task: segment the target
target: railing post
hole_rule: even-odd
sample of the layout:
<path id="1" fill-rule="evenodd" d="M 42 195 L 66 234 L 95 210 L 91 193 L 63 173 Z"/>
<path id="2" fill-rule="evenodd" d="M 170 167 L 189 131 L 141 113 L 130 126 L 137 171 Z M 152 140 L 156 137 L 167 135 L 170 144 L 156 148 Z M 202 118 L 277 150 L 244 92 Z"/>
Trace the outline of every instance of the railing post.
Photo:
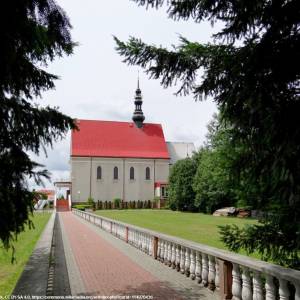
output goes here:
<path id="1" fill-rule="evenodd" d="M 125 232 L 125 240 L 127 244 L 128 242 L 128 228 L 126 225 Z"/>
<path id="2" fill-rule="evenodd" d="M 110 222 L 110 233 L 112 233 L 112 222 Z"/>
<path id="3" fill-rule="evenodd" d="M 155 237 L 154 235 L 153 240 L 153 250 L 152 252 L 154 259 L 157 259 L 158 245 L 158 237 Z"/>
<path id="4" fill-rule="evenodd" d="M 219 274 L 220 294 L 220 299 L 223 300 L 232 299 L 232 265 L 230 262 L 215 258 L 218 260 L 219 264 Z"/>

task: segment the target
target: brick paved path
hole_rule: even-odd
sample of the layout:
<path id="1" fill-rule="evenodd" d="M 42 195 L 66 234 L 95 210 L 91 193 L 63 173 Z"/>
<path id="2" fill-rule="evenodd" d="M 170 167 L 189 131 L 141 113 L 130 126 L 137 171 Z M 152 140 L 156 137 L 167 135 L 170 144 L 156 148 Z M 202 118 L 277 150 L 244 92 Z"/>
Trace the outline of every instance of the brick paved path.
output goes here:
<path id="1" fill-rule="evenodd" d="M 100 229 L 93 225 L 86 222 L 69 212 L 61 212 L 59 214 L 62 230 L 71 287 L 72 293 L 78 295 L 98 295 L 102 296 L 119 295 L 147 295 L 151 296 L 155 299 L 215 299 L 215 295 L 211 294 L 208 295 L 202 292 L 199 294 L 200 286 L 194 282 L 192 287 L 197 293 L 191 293 L 191 288 L 185 290 L 177 287 L 185 283 L 189 285 L 191 280 L 164 266 L 143 253 L 126 244 L 122 241 L 116 241 L 116 237 L 110 237 Z M 176 284 L 174 286 L 168 282 L 169 279 Z M 159 269 L 163 267 L 163 272 Z"/>

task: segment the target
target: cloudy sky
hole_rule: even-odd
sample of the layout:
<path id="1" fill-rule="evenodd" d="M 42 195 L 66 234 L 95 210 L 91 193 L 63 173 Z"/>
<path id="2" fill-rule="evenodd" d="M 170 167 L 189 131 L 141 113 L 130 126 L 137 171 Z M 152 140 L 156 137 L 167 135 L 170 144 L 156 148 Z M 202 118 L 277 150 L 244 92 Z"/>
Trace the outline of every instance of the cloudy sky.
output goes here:
<path id="1" fill-rule="evenodd" d="M 62 112 L 78 119 L 91 119 L 125 121 L 130 121 L 134 109 L 133 98 L 137 83 L 138 68 L 125 65 L 115 50 L 114 35 L 123 40 L 127 40 L 131 35 L 140 38 L 147 43 L 169 47 L 178 44 L 178 38 L 180 34 L 189 39 L 202 42 L 210 42 L 213 31 L 209 23 L 177 22 L 167 18 L 166 10 L 155 10 L 137 6 L 134 2 L 127 0 L 112 0 L 108 1 L 90 0 L 81 1 L 77 0 L 57 0 L 58 4 L 65 10 L 73 26 L 72 34 L 74 41 L 79 43 L 72 56 L 58 59 L 49 65 L 48 71 L 60 76 L 60 80 L 56 81 L 56 89 L 44 93 L 42 99 L 38 101 L 43 105 L 58 106 Z M 143 109 L 147 122 L 162 123 L 166 140 L 171 141 L 183 141 L 194 142 L 197 147 L 203 143 L 207 131 L 206 126 L 216 109 L 215 105 L 210 99 L 203 102 L 195 102 L 191 96 L 179 97 L 175 96 L 176 87 L 168 89 L 161 87 L 159 81 L 151 80 L 140 69 L 140 85 L 143 95 Z M 52 181 L 69 179 L 69 172 L 70 134 L 63 141 L 56 143 L 52 149 L 48 149 L 48 157 L 42 154 L 38 157 L 32 156 L 37 161 L 45 165 L 52 174 Z M 52 187 L 52 182 L 45 182 L 46 187 Z"/>

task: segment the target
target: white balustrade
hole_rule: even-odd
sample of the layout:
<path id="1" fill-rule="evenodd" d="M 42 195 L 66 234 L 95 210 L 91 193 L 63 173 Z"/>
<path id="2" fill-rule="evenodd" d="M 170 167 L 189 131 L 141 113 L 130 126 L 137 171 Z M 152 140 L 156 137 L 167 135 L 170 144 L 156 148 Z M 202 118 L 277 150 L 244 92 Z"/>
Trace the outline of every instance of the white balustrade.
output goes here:
<path id="1" fill-rule="evenodd" d="M 249 273 L 249 269 L 245 267 L 243 267 L 242 270 L 243 270 L 242 275 L 242 299 L 245 300 L 252 300 L 253 298 L 251 282 L 251 278 Z"/>
<path id="2" fill-rule="evenodd" d="M 206 287 L 208 284 L 208 267 L 209 269 L 208 262 L 208 258 L 207 254 L 204 254 L 203 252 L 202 257 L 202 275 L 201 273 L 202 281 L 202 285 Z"/>
<path id="3" fill-rule="evenodd" d="M 157 249 L 157 260 L 159 260 L 160 262 L 161 252 L 161 240 L 158 240 Z"/>
<path id="4" fill-rule="evenodd" d="M 289 292 L 288 285 L 287 281 L 283 279 L 279 279 L 279 299 L 282 300 L 289 300 Z"/>
<path id="5" fill-rule="evenodd" d="M 176 260 L 175 265 L 176 265 L 175 267 L 177 271 L 180 271 L 180 246 L 178 245 L 176 245 Z"/>
<path id="6" fill-rule="evenodd" d="M 242 288 L 240 271 L 239 266 L 238 264 L 233 264 L 232 277 L 232 290 L 233 300 L 238 300 L 242 299 Z"/>
<path id="7" fill-rule="evenodd" d="M 215 277 L 215 287 L 218 291 L 220 286 L 219 278 L 220 274 L 219 273 L 219 261 L 217 258 L 215 261 L 215 268 L 216 272 Z"/>
<path id="8" fill-rule="evenodd" d="M 171 265 L 174 270 L 176 266 L 176 245 L 173 243 L 172 242 L 171 254 L 172 252 L 171 257 Z"/>
<path id="9" fill-rule="evenodd" d="M 254 271 L 253 276 L 253 300 L 263 300 L 264 298 L 263 287 L 262 280 L 260 272 Z"/>
<path id="10" fill-rule="evenodd" d="M 167 264 L 168 260 L 168 242 L 165 241 L 164 244 L 164 256 L 163 263 L 166 264 Z"/>
<path id="11" fill-rule="evenodd" d="M 276 290 L 274 282 L 274 277 L 268 274 L 266 276 L 266 282 L 265 286 L 266 292 L 266 300 L 276 300 Z"/>
<path id="12" fill-rule="evenodd" d="M 86 212 L 73 209 L 73 213 L 99 227 L 140 250 L 182 273 L 206 287 L 224 296 L 226 283 L 226 300 L 232 295 L 232 300 L 300 300 L 300 272 L 295 270 L 283 268 L 279 266 L 259 261 L 222 250 L 173 237 L 113 220 L 100 216 Z"/>
<path id="13" fill-rule="evenodd" d="M 190 277 L 193 281 L 196 277 L 195 273 L 196 267 L 196 255 L 194 250 L 191 250 L 190 257 Z"/>
<path id="14" fill-rule="evenodd" d="M 185 273 L 188 278 L 190 274 L 190 252 L 189 248 L 186 248 L 185 257 Z"/>
<path id="15" fill-rule="evenodd" d="M 184 247 L 181 247 L 181 251 L 180 266 L 180 271 L 183 275 L 185 272 L 185 251 Z"/>
<path id="16" fill-rule="evenodd" d="M 216 274 L 215 267 L 215 261 L 214 257 L 209 255 L 208 257 L 209 263 L 208 279 L 208 283 L 209 289 L 214 290 L 215 288 L 215 278 Z"/>
<path id="17" fill-rule="evenodd" d="M 172 251 L 171 244 L 169 241 L 168 243 L 167 252 L 168 250 L 167 255 L 167 265 L 170 266 L 171 266 L 171 258 L 172 256 L 171 249 Z"/>
<path id="18" fill-rule="evenodd" d="M 202 265 L 201 261 L 202 259 L 201 255 L 197 250 L 196 255 L 196 267 L 195 271 L 196 279 L 198 283 L 201 283 L 202 279 Z"/>

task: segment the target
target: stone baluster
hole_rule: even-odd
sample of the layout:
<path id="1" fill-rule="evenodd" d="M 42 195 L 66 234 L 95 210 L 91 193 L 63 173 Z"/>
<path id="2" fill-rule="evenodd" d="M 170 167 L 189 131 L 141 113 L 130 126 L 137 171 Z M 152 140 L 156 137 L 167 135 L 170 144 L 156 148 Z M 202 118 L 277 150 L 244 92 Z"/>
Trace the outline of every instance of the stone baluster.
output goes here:
<path id="1" fill-rule="evenodd" d="M 146 246 L 146 244 L 145 235 L 142 233 L 141 232 L 142 244 L 141 250 L 144 252 L 145 252 Z"/>
<path id="2" fill-rule="evenodd" d="M 295 300 L 300 300 L 300 283 L 299 282 L 297 283 L 293 283 L 295 288 Z"/>
<path id="3" fill-rule="evenodd" d="M 214 257 L 209 255 L 208 257 L 209 263 L 208 280 L 208 286 L 210 290 L 214 290 L 215 288 L 215 278 L 216 274 L 215 265 L 215 259 Z"/>
<path id="4" fill-rule="evenodd" d="M 219 289 L 220 285 L 220 281 L 219 277 L 220 279 L 219 275 L 220 277 L 219 270 L 219 261 L 216 257 L 215 259 L 215 268 L 216 272 L 215 279 L 215 286 L 218 291 Z"/>
<path id="5" fill-rule="evenodd" d="M 266 300 L 276 300 L 276 290 L 273 278 L 271 275 L 267 274 L 266 277 L 266 282 L 265 286 L 266 292 Z"/>
<path id="6" fill-rule="evenodd" d="M 263 300 L 264 298 L 263 288 L 261 275 L 258 271 L 254 271 L 253 276 L 253 300 Z"/>
<path id="7" fill-rule="evenodd" d="M 150 242 L 147 234 L 144 234 L 145 238 L 145 253 L 148 254 L 149 254 L 149 250 Z"/>
<path id="8" fill-rule="evenodd" d="M 164 258 L 164 241 L 161 241 L 160 248 L 160 262 L 163 262 Z"/>
<path id="9" fill-rule="evenodd" d="M 233 300 L 240 300 L 242 296 L 242 292 L 241 277 L 240 273 L 239 266 L 238 264 L 233 263 L 232 278 L 232 290 Z"/>
<path id="10" fill-rule="evenodd" d="M 142 234 L 143 242 L 143 250 L 142 248 L 143 252 L 147 253 L 146 252 L 147 248 L 147 241 L 146 236 L 143 232 Z"/>
<path id="11" fill-rule="evenodd" d="M 196 255 L 194 250 L 191 250 L 190 257 L 190 277 L 193 281 L 195 279 L 196 275 L 195 276 L 196 262 L 196 257 L 195 257 Z"/>
<path id="12" fill-rule="evenodd" d="M 149 244 L 148 253 L 151 257 L 152 255 L 153 250 L 152 252 L 153 249 L 153 240 L 151 236 L 148 236 L 148 242 L 149 240 L 148 246 Z"/>
<path id="13" fill-rule="evenodd" d="M 134 235 L 135 233 L 135 247 L 138 248 L 139 246 L 138 233 L 135 229 Z"/>
<path id="14" fill-rule="evenodd" d="M 181 246 L 181 251 L 180 266 L 180 270 L 183 275 L 185 272 L 185 251 L 184 247 Z"/>
<path id="15" fill-rule="evenodd" d="M 185 273 L 188 278 L 190 274 L 190 251 L 187 247 L 186 249 L 185 256 Z"/>
<path id="16" fill-rule="evenodd" d="M 164 264 L 167 264 L 168 262 L 168 242 L 165 241 L 164 246 L 164 261 L 163 259 Z"/>
<path id="17" fill-rule="evenodd" d="M 161 241 L 160 239 L 160 257 L 159 261 L 162 262 L 163 262 L 164 256 L 164 241 Z"/>
<path id="18" fill-rule="evenodd" d="M 171 265 L 174 270 L 176 266 L 176 246 L 173 242 L 172 244 L 172 245 L 171 254 L 172 252 L 171 261 Z"/>
<path id="19" fill-rule="evenodd" d="M 282 300 L 289 300 L 289 290 L 288 286 L 287 281 L 283 279 L 279 279 L 279 299 Z"/>
<path id="20" fill-rule="evenodd" d="M 250 275 L 249 270 L 247 267 L 243 267 L 242 270 L 243 270 L 242 275 L 242 299 L 245 300 L 252 300 L 253 298 L 251 282 L 252 281 Z"/>
<path id="21" fill-rule="evenodd" d="M 202 279 L 201 272 L 202 274 L 202 270 L 201 257 L 200 253 L 197 250 L 196 255 L 196 267 L 195 271 L 196 279 L 198 283 L 201 283 Z"/>
<path id="22" fill-rule="evenodd" d="M 157 260 L 160 261 L 161 257 L 161 241 L 162 240 L 158 239 L 157 250 Z"/>
<path id="23" fill-rule="evenodd" d="M 202 285 L 206 287 L 208 284 L 208 268 L 209 270 L 208 262 L 208 258 L 207 254 L 202 253 L 202 275 L 201 273 L 202 281 Z"/>
<path id="24" fill-rule="evenodd" d="M 176 260 L 175 265 L 177 266 L 175 266 L 177 271 L 180 271 L 180 246 L 178 245 L 176 245 Z"/>
<path id="25" fill-rule="evenodd" d="M 171 259 L 172 261 L 172 245 L 169 241 L 168 243 L 168 257 L 167 264 L 170 268 L 172 264 Z"/>
<path id="26" fill-rule="evenodd" d="M 137 230 L 136 232 L 137 246 L 136 246 L 138 250 L 140 247 L 140 234 Z"/>

